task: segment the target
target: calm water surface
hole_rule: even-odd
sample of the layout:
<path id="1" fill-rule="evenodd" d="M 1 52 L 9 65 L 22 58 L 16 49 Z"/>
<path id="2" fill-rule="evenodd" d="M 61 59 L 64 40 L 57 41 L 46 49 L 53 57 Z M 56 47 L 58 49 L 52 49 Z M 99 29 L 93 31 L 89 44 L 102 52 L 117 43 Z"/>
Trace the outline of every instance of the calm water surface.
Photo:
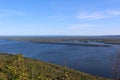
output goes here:
<path id="1" fill-rule="evenodd" d="M 17 53 L 23 53 L 24 55 L 24 56 L 32 58 L 37 59 L 48 62 L 54 63 L 60 65 L 66 65 L 71 68 L 78 70 L 95 75 L 100 76 L 106 77 L 110 77 L 111 69 L 111 62 L 114 57 L 115 57 L 116 51 L 119 47 L 119 45 L 111 45 L 111 47 L 95 47 L 89 46 L 71 45 L 67 45 L 49 44 L 44 44 L 36 43 L 26 42 L 14 41 L 4 40 L 0 40 L 0 52 L 6 52 L 14 54 Z"/>

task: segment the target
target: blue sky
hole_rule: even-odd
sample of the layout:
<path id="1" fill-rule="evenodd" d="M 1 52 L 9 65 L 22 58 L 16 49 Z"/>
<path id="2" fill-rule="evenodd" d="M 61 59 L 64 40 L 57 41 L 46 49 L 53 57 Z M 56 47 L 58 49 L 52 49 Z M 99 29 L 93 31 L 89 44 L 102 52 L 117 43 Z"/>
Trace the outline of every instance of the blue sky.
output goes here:
<path id="1" fill-rule="evenodd" d="M 0 0 L 0 35 L 120 35 L 120 0 Z"/>

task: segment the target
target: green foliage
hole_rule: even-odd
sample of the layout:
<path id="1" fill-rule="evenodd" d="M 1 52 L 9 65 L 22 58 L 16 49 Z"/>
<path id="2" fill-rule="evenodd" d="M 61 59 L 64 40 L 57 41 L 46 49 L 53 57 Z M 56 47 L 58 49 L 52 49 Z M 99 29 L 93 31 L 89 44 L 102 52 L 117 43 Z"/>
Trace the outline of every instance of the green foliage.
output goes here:
<path id="1" fill-rule="evenodd" d="M 8 71 L 9 76 L 8 77 L 9 79 L 22 80 L 28 80 L 28 76 L 27 69 L 26 65 L 25 65 L 23 56 L 20 54 L 13 56 L 9 61 L 8 59 L 7 63 L 6 67 Z"/>
<path id="2" fill-rule="evenodd" d="M 70 69 L 69 68 L 56 65 L 47 63 L 40 61 L 27 58 L 24 58 L 23 55 L 19 54 L 15 55 L 5 54 L 0 54 L 0 80 L 110 80 L 108 79 L 107 79 L 99 77 L 92 76 L 88 74 L 87 74 L 77 71 Z"/>

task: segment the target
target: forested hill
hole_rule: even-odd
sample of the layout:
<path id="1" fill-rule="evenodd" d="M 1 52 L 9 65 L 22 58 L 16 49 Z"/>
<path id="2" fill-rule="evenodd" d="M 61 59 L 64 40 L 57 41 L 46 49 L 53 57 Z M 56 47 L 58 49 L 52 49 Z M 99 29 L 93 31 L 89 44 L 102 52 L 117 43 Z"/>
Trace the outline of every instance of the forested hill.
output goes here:
<path id="1" fill-rule="evenodd" d="M 0 53 L 0 80 L 110 80 L 108 79 L 107 79 L 99 77 L 94 76 L 81 72 L 71 69 L 68 68 L 63 66 L 64 67 L 56 65 L 48 63 L 41 61 L 28 58 L 23 57 L 23 55 L 21 54 L 14 55 L 2 53 Z"/>

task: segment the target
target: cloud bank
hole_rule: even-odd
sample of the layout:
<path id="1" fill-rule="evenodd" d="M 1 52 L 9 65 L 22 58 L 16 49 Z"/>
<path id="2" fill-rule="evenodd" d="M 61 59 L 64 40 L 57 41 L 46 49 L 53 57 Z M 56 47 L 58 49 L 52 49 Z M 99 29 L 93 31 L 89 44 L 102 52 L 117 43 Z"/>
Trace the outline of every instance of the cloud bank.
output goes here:
<path id="1" fill-rule="evenodd" d="M 19 16 L 17 15 L 21 16 L 23 16 L 26 15 L 22 12 L 15 10 L 10 10 L 4 9 L 0 9 L 0 18 L 8 17 L 9 16 Z"/>
<path id="2" fill-rule="evenodd" d="M 77 19 L 87 19 L 91 20 L 102 19 L 113 17 L 118 16 L 120 16 L 120 10 L 105 10 L 107 11 L 103 11 L 93 12 L 81 12 L 77 15 Z"/>

